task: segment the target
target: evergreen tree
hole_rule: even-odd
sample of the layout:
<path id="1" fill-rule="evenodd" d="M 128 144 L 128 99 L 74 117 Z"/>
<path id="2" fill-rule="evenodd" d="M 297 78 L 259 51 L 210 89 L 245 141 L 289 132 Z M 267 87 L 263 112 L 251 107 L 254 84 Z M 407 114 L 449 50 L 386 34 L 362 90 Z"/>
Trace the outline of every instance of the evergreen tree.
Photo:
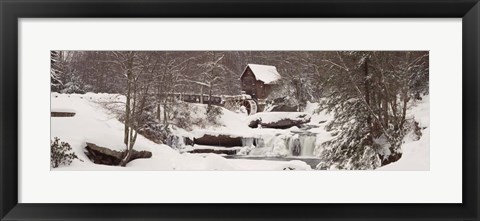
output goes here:
<path id="1" fill-rule="evenodd" d="M 325 85 L 329 93 L 322 103 L 322 107 L 334 114 L 334 120 L 328 124 L 327 129 L 333 131 L 334 137 L 323 144 L 322 157 L 325 161 L 318 167 L 322 169 L 333 167 L 345 169 L 373 169 L 398 160 L 402 153 L 400 147 L 404 137 L 409 128 L 414 122 L 408 122 L 406 115 L 409 101 L 421 91 L 428 87 L 428 82 L 421 82 L 414 79 L 424 79 L 428 74 L 428 52 L 336 52 L 323 61 L 330 74 L 326 80 Z"/>

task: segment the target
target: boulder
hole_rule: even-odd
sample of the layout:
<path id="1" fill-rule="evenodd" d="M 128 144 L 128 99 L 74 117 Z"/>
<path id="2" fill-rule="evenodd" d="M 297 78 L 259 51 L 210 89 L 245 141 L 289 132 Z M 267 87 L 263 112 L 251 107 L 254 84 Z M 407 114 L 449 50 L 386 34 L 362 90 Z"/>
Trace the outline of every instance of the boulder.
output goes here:
<path id="1" fill-rule="evenodd" d="M 248 126 L 251 128 L 257 128 L 260 123 L 261 123 L 261 119 L 255 119 L 251 121 L 250 122 Z"/>
<path id="2" fill-rule="evenodd" d="M 110 165 L 119 165 L 125 153 L 123 150 L 122 152 L 109 149 L 109 148 L 98 146 L 92 143 L 87 142 L 87 146 L 84 148 L 88 151 L 85 153 L 89 159 L 93 162 L 97 164 Z M 150 158 L 152 155 L 152 153 L 148 151 L 142 151 L 132 150 L 132 154 L 129 161 L 130 162 L 136 159 L 143 158 Z"/>

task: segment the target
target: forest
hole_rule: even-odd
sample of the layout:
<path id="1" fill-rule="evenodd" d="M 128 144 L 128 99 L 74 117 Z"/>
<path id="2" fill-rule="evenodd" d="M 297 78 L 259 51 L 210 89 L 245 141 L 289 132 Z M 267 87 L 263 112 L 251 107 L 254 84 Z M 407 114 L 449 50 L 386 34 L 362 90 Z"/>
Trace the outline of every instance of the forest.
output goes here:
<path id="1" fill-rule="evenodd" d="M 166 145 L 180 153 L 227 153 L 228 146 L 211 148 L 207 152 L 200 142 L 215 131 L 216 136 L 241 137 L 242 143 L 232 155 L 252 156 L 259 152 L 259 147 L 271 149 L 255 155 L 266 157 L 283 157 L 290 161 L 295 153 L 304 150 L 307 140 L 311 143 L 312 152 L 309 156 L 316 159 L 313 169 L 344 169 L 363 170 L 376 169 L 399 161 L 405 152 L 402 148 L 406 142 L 418 142 L 429 129 L 427 124 L 415 114 L 417 104 L 424 102 L 428 106 L 429 84 L 429 51 L 424 51 L 51 51 L 51 92 L 56 95 L 72 95 L 105 94 L 122 96 L 121 101 L 95 102 L 109 113 L 113 113 L 123 125 L 121 137 L 122 151 L 121 161 L 115 164 L 125 167 L 131 160 L 139 135 L 158 144 Z M 273 65 L 282 77 L 273 86 L 266 99 L 252 99 L 258 104 L 264 104 L 256 114 L 245 113 L 242 104 L 235 110 L 213 104 L 214 97 L 229 97 L 245 95 L 240 77 L 249 64 Z M 265 120 L 274 116 L 278 111 L 280 119 L 286 119 L 286 114 L 304 117 L 306 121 L 289 129 L 281 128 L 266 135 L 265 124 L 253 129 L 236 127 L 232 119 L 243 118 L 251 124 L 253 117 Z M 200 107 L 189 103 L 174 95 L 196 94 L 201 96 Z M 274 106 L 284 106 L 288 108 L 271 111 Z M 232 118 L 226 118 L 226 111 L 232 111 Z M 243 158 L 242 164 L 249 164 L 248 158 Z M 79 141 L 78 146 L 85 146 L 85 141 Z M 193 147 L 184 148 L 192 141 Z M 307 117 L 297 113 L 307 113 Z M 230 131 L 239 130 L 234 135 Z"/>

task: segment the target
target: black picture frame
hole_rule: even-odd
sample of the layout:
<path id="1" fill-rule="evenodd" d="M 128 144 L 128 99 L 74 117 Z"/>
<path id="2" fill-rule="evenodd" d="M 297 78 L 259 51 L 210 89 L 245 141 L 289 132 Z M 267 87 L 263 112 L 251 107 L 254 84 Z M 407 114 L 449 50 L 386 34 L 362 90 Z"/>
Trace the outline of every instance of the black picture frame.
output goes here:
<path id="1" fill-rule="evenodd" d="M 479 117 L 479 56 L 480 6 L 477 0 L 306 0 L 175 0 L 145 0 L 141 1 L 129 0 L 110 1 L 78 0 L 0 0 L 1 30 L 0 89 L 0 102 L 1 106 L 0 123 L 1 166 L 0 201 L 1 220 L 157 220 L 318 220 L 368 220 L 372 219 L 385 220 L 479 220 Z M 216 18 L 235 17 L 285 17 L 289 18 L 300 17 L 360 17 L 383 18 L 399 17 L 412 18 L 435 18 L 454 17 L 463 19 L 463 71 L 462 75 L 463 129 L 463 203 L 459 204 L 28 204 L 18 203 L 18 88 L 18 18 L 61 18 L 83 17 L 91 18 L 150 17 L 212 17 Z"/>

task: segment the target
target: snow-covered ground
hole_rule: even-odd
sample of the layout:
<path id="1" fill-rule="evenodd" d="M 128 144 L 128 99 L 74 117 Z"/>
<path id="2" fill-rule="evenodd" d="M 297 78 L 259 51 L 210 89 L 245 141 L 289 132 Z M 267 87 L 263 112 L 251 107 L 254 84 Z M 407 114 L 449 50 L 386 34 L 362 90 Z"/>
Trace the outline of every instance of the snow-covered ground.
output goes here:
<path id="1" fill-rule="evenodd" d="M 185 153 L 181 154 L 167 145 L 157 144 L 139 135 L 134 148 L 137 150 L 147 150 L 152 152 L 152 157 L 148 159 L 138 159 L 131 162 L 125 167 L 109 166 L 93 164 L 84 153 L 84 149 L 86 142 L 90 142 L 113 149 L 122 151 L 124 149 L 123 138 L 123 124 L 119 121 L 111 114 L 102 107 L 101 102 L 122 101 L 122 97 L 117 95 L 88 93 L 83 95 L 75 94 L 65 94 L 51 93 L 51 106 L 52 110 L 66 110 L 77 113 L 72 117 L 51 117 L 51 139 L 58 137 L 63 141 L 70 143 L 73 150 L 83 162 L 75 159 L 70 166 L 62 166 L 52 170 L 280 170 L 293 168 L 297 170 L 309 170 L 312 168 L 302 161 L 272 161 L 227 159 L 215 154 L 201 154 L 201 155 Z M 242 119 L 238 118 L 238 114 L 226 111 L 222 117 L 222 121 L 227 122 L 227 126 L 223 126 L 225 130 L 233 133 L 243 130 L 251 129 L 247 125 L 243 125 Z"/>
<path id="2" fill-rule="evenodd" d="M 419 128 L 426 128 L 421 131 L 423 136 L 417 141 L 412 140 L 412 134 L 408 134 L 404 139 L 404 143 L 401 148 L 402 148 L 402 157 L 398 161 L 382 167 L 378 168 L 378 170 L 429 170 L 430 166 L 430 107 L 429 96 L 425 96 L 421 101 L 417 101 L 410 110 L 407 111 L 408 118 L 414 118 L 419 124 Z"/>
<path id="3" fill-rule="evenodd" d="M 305 158 L 310 158 L 321 153 L 321 144 L 331 138 L 331 134 L 325 130 L 326 124 L 332 120 L 332 116 L 322 111 L 317 114 L 318 105 L 314 103 L 308 103 L 303 113 L 261 113 L 251 116 L 241 113 L 236 113 L 223 108 L 218 125 L 192 125 L 192 130 L 188 131 L 178 128 L 173 128 L 173 134 L 194 139 L 207 135 L 227 135 L 244 138 L 244 147 L 232 147 L 228 148 L 197 145 L 185 147 L 181 153 L 167 145 L 157 144 L 139 135 L 134 148 L 138 150 L 147 150 L 152 152 L 152 159 L 138 159 L 131 162 L 124 168 L 120 167 L 100 165 L 92 163 L 83 152 L 87 142 L 121 151 L 124 149 L 123 138 L 124 125 L 116 119 L 115 114 L 105 108 L 104 103 L 121 102 L 125 99 L 120 95 L 87 93 L 83 95 L 75 94 L 65 94 L 51 93 L 51 107 L 52 111 L 77 113 L 72 117 L 51 117 L 51 139 L 58 137 L 63 141 L 70 143 L 74 151 L 83 162 L 76 160 L 69 166 L 62 166 L 53 170 L 278 170 L 289 169 L 308 170 L 312 168 L 300 159 Z M 414 141 L 411 135 L 407 135 L 402 146 L 403 155 L 399 161 L 377 169 L 382 170 L 429 170 L 429 131 L 429 97 L 425 96 L 422 101 L 417 101 L 408 112 L 408 118 L 415 118 L 422 130 L 422 136 L 419 141 Z M 302 149 L 298 160 L 286 161 L 253 160 L 249 159 L 228 159 L 216 154 L 191 154 L 186 152 L 195 149 L 211 149 L 215 150 L 228 149 L 235 149 L 239 151 L 239 155 L 249 155 L 249 157 L 292 157 L 293 147 L 299 144 L 303 146 L 309 146 L 309 149 Z M 248 127 L 249 122 L 260 117 L 267 121 L 275 121 L 283 117 L 298 118 L 299 114 L 311 118 L 304 128 L 292 127 L 287 129 L 253 128 Z M 205 116 L 205 105 L 197 104 L 189 104 L 194 110 L 191 115 Z M 252 146 L 255 141 L 256 147 Z"/>

